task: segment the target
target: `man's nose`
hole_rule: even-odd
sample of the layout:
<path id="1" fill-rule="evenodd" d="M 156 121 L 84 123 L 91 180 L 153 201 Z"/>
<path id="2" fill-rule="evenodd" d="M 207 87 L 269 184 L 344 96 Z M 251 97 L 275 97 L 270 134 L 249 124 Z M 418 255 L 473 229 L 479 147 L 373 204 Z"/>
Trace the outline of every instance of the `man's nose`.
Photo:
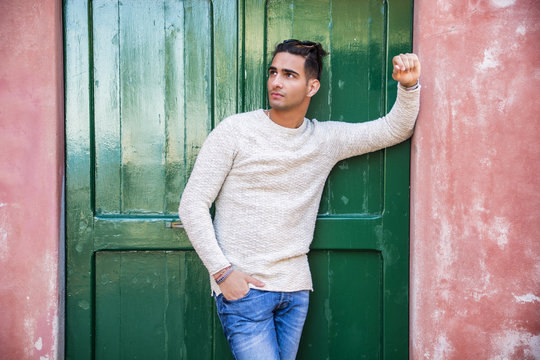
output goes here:
<path id="1" fill-rule="evenodd" d="M 282 88 L 282 79 L 280 75 L 278 74 L 273 78 L 271 84 L 272 82 L 273 87 L 274 87 Z"/>

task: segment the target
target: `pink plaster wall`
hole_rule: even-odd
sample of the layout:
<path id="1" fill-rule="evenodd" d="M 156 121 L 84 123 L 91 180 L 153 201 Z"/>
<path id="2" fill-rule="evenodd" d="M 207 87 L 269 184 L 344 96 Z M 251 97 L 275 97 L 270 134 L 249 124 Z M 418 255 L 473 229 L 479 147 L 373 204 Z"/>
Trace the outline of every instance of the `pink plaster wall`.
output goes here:
<path id="1" fill-rule="evenodd" d="M 61 320 L 62 314 L 60 293 L 63 287 L 59 277 L 59 255 L 61 200 L 63 169 L 63 85 L 61 0 L 1 0 L 0 5 L 0 358 L 4 360 L 20 359 L 55 359 L 62 355 Z"/>
<path id="2" fill-rule="evenodd" d="M 540 3 L 536 0 L 438 0 L 416 0 L 415 6 L 414 48 L 423 61 L 421 110 L 413 143 L 412 164 L 411 261 L 411 358 L 417 359 L 540 359 L 540 30 Z"/>

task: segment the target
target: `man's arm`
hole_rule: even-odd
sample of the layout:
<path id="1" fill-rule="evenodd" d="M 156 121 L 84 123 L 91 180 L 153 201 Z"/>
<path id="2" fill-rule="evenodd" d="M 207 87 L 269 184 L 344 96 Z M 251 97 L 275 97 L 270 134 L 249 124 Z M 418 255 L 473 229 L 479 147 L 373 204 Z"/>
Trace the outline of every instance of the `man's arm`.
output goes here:
<path id="1" fill-rule="evenodd" d="M 330 147 L 338 161 L 350 157 L 379 150 L 399 143 L 409 138 L 412 134 L 419 108 L 419 85 L 417 86 L 420 73 L 420 62 L 415 54 L 401 54 L 393 57 L 393 72 L 392 77 L 399 82 L 396 102 L 388 114 L 376 120 L 360 123 L 333 122 L 329 125 Z"/>
<path id="2" fill-rule="evenodd" d="M 224 121 L 207 137 L 200 151 L 189 180 L 183 192 L 179 207 L 179 215 L 190 240 L 198 255 L 209 272 L 216 280 L 226 273 L 231 265 L 223 253 L 217 241 L 209 209 L 217 196 L 232 166 L 236 152 L 236 146 L 235 133 L 231 126 Z M 226 299 L 231 300 L 237 299 L 245 295 L 248 290 L 248 282 L 262 288 L 264 283 L 248 275 L 238 271 L 232 271 L 219 286 Z"/>
<path id="3" fill-rule="evenodd" d="M 231 265 L 224 255 L 218 244 L 209 210 L 221 188 L 232 165 L 235 154 L 235 141 L 228 128 L 221 123 L 206 139 L 199 153 L 188 182 L 181 197 L 179 208 L 179 216 L 190 240 L 200 258 L 210 274 L 214 274 Z"/>

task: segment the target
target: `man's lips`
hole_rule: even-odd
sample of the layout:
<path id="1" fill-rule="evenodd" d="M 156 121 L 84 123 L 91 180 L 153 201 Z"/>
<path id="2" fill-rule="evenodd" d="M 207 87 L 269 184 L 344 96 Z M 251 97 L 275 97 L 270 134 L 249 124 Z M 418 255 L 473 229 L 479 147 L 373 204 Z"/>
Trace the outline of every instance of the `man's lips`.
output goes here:
<path id="1" fill-rule="evenodd" d="M 281 92 L 272 91 L 270 95 L 271 95 L 271 97 L 275 98 L 279 98 L 284 97 L 284 94 L 280 93 Z"/>

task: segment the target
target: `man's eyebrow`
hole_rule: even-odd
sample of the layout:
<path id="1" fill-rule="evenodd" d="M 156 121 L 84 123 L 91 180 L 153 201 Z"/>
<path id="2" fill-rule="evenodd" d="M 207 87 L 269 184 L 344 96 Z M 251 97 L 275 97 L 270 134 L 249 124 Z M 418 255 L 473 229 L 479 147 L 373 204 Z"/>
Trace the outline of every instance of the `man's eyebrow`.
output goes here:
<path id="1" fill-rule="evenodd" d="M 298 76 L 301 75 L 297 72 L 291 69 L 287 69 L 285 68 L 281 70 L 283 71 L 282 72 L 288 73 L 292 73 L 298 75 Z M 274 70 L 272 71 L 277 71 L 277 68 L 273 66 L 270 66 L 268 70 L 269 71 Z"/>
<path id="2" fill-rule="evenodd" d="M 295 75 L 300 75 L 299 73 L 293 70 L 289 69 L 283 69 L 283 72 L 297 74 Z"/>

